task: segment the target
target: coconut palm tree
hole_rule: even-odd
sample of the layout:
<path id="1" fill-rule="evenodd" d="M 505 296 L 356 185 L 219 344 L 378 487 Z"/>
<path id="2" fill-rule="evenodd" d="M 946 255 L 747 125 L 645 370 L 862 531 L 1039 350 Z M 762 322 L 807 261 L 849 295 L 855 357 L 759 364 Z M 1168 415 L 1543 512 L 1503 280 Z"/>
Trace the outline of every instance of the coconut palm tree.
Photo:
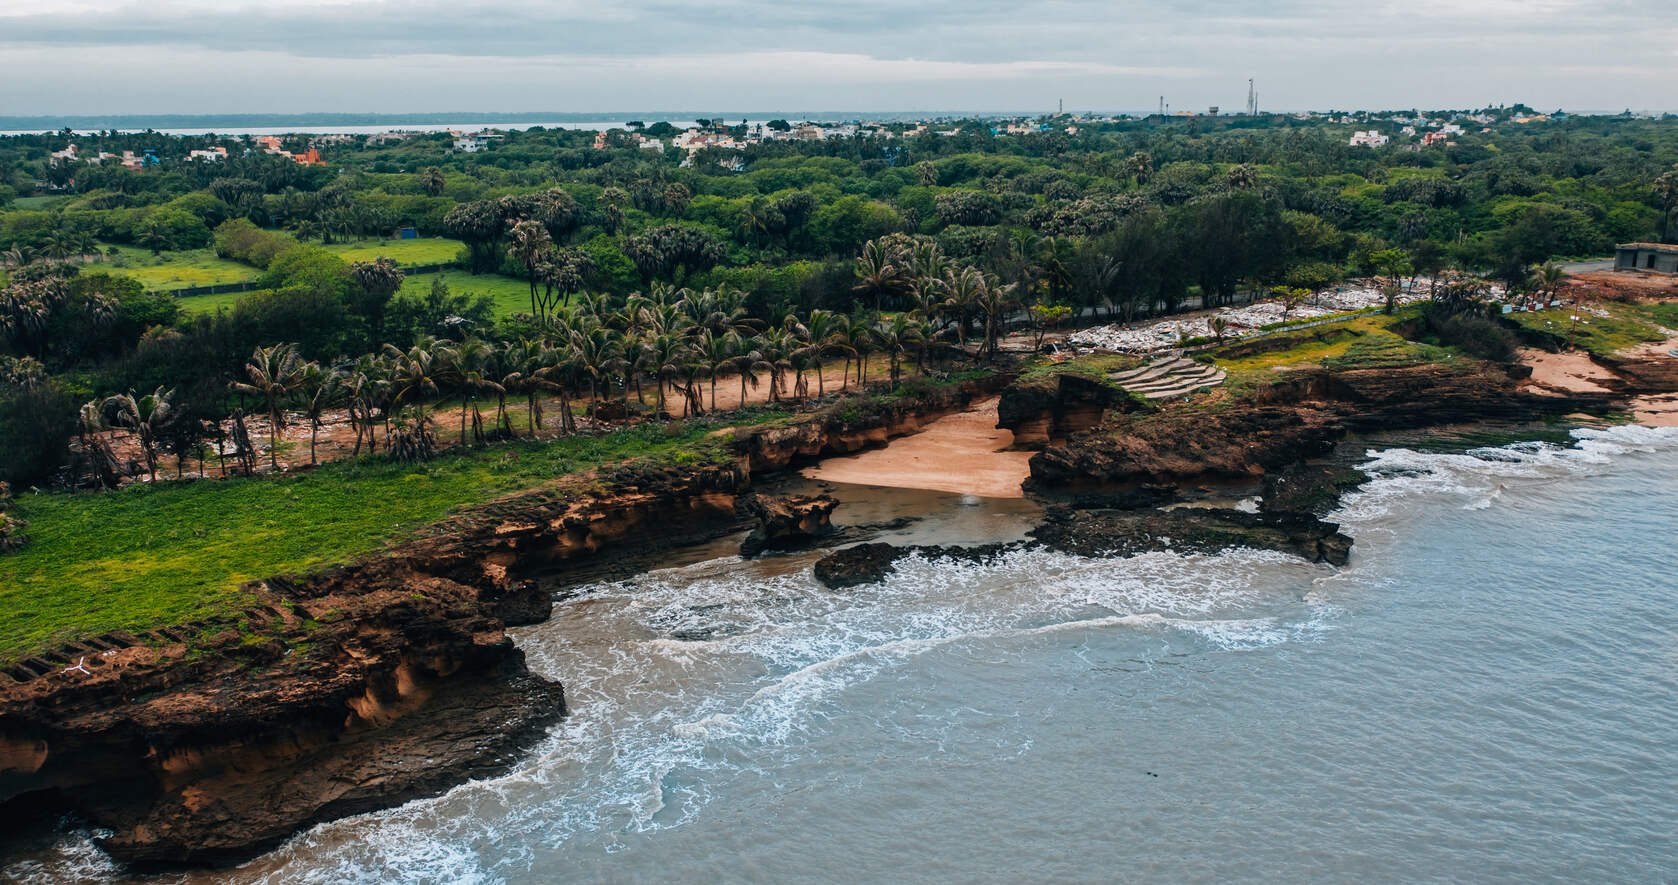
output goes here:
<path id="1" fill-rule="evenodd" d="M 515 223 L 510 231 L 507 254 L 525 265 L 530 292 L 531 317 L 540 316 L 537 293 L 539 281 L 538 268 L 554 247 L 552 238 L 546 227 L 538 221 L 526 219 Z"/>
<path id="2" fill-rule="evenodd" d="M 340 376 L 314 362 L 304 364 L 299 381 L 299 388 L 303 395 L 306 415 L 310 422 L 310 465 L 317 463 L 316 454 L 317 435 L 323 412 L 337 403 L 343 392 Z"/>
<path id="3" fill-rule="evenodd" d="M 161 385 L 151 395 L 137 396 L 132 390 L 125 394 L 112 395 L 105 400 L 104 409 L 113 415 L 113 423 L 131 428 L 139 439 L 150 479 L 156 481 L 157 441 L 177 416 L 172 400 L 175 389 L 165 390 Z"/>
<path id="4" fill-rule="evenodd" d="M 881 240 L 877 239 L 866 242 L 856 263 L 855 272 L 858 282 L 854 289 L 860 294 L 872 296 L 875 309 L 880 309 L 885 296 L 896 291 L 902 283 L 902 270 L 896 262 L 896 257 L 891 249 Z"/>
<path id="5" fill-rule="evenodd" d="M 647 338 L 640 359 L 640 367 L 654 378 L 657 388 L 656 408 L 661 413 L 665 411 L 666 402 L 665 385 L 680 374 L 689 352 L 689 347 L 680 335 L 669 332 L 658 332 Z"/>
<path id="6" fill-rule="evenodd" d="M 1016 297 L 1017 285 L 1013 283 L 1001 284 L 992 276 L 987 275 L 984 287 L 976 303 L 976 307 L 985 320 L 985 338 L 981 348 L 981 358 L 994 356 L 1003 326 L 1010 312 L 1019 305 Z"/>
<path id="7" fill-rule="evenodd" d="M 405 351 L 387 343 L 384 347 L 384 356 L 388 362 L 390 382 L 388 388 L 390 396 L 390 408 L 385 409 L 387 421 L 387 438 L 389 413 L 396 407 L 413 400 L 421 400 L 430 395 L 435 395 L 439 392 L 438 377 L 443 366 L 438 365 L 439 346 L 435 340 L 427 338 L 416 343 Z"/>
<path id="8" fill-rule="evenodd" d="M 871 338 L 888 358 L 890 384 L 895 391 L 898 382 L 900 362 L 907 353 L 907 348 L 918 340 L 918 331 L 913 322 L 907 315 L 900 313 L 891 318 L 890 323 L 870 330 Z"/>
<path id="9" fill-rule="evenodd" d="M 957 330 L 958 346 L 964 349 L 971 316 L 978 310 L 978 302 L 986 287 L 985 277 L 978 269 L 969 267 L 950 272 L 945 281 L 946 299 L 943 306 L 946 313 L 954 318 Z"/>
<path id="10" fill-rule="evenodd" d="M 592 402 L 598 403 L 602 398 L 602 392 L 609 396 L 612 376 L 623 367 L 622 348 L 616 332 L 603 326 L 596 325 L 572 332 L 572 343 L 575 349 L 578 370 L 588 378 Z"/>
<path id="11" fill-rule="evenodd" d="M 248 382 L 231 382 L 230 388 L 235 392 L 257 396 L 265 402 L 270 420 L 270 467 L 277 470 L 277 429 L 284 424 L 280 404 L 284 398 L 294 391 L 301 378 L 303 364 L 295 344 L 283 343 L 264 348 L 259 345 L 253 352 L 245 368 Z"/>
<path id="12" fill-rule="evenodd" d="M 701 333 L 696 348 L 699 360 L 704 364 L 709 377 L 711 392 L 711 407 L 714 412 L 717 408 L 716 397 L 717 380 L 724 369 L 728 368 L 739 346 L 737 333 L 731 331 L 718 333 L 707 327 Z"/>
<path id="13" fill-rule="evenodd" d="M 818 380 L 818 397 L 825 397 L 825 385 L 822 369 L 822 362 L 836 334 L 842 317 L 830 311 L 819 309 L 811 310 L 808 320 L 803 324 L 805 346 L 814 364 Z"/>
<path id="14" fill-rule="evenodd" d="M 759 383 L 759 371 L 771 368 L 758 348 L 761 339 L 754 338 L 748 339 L 735 335 L 734 340 L 737 344 L 737 348 L 730 360 L 730 364 L 740 377 L 741 385 L 739 408 L 745 408 L 747 404 L 747 388 L 748 382 L 754 389 Z"/>

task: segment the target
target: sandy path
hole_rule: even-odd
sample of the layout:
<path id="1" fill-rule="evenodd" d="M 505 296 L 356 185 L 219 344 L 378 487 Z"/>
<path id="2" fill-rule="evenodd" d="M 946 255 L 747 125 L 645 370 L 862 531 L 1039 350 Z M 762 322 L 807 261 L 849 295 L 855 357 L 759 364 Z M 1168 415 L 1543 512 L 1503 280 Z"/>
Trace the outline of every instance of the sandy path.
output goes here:
<path id="1" fill-rule="evenodd" d="M 998 399 L 992 397 L 963 412 L 935 420 L 920 433 L 892 441 L 887 446 L 851 456 L 832 458 L 804 471 L 805 476 L 821 481 L 951 492 L 994 498 L 1022 498 L 1021 484 L 1028 477 L 1031 452 L 1004 451 L 1013 441 L 1012 431 L 996 428 Z"/>

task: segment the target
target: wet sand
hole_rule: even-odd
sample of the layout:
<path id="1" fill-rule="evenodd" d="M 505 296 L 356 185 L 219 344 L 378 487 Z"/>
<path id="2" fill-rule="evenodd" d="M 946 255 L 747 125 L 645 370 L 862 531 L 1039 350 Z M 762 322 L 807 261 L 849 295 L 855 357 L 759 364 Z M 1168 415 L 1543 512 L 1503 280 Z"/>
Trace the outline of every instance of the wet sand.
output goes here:
<path id="1" fill-rule="evenodd" d="M 817 467 L 805 469 L 804 476 L 821 481 L 950 492 L 992 498 L 1023 498 L 1021 484 L 1029 474 L 1031 452 L 1005 451 L 1014 442 L 1012 432 L 996 427 L 998 399 L 994 398 L 975 404 L 971 409 L 936 420 L 918 434 L 894 440 L 883 448 L 848 456 L 828 459 Z"/>

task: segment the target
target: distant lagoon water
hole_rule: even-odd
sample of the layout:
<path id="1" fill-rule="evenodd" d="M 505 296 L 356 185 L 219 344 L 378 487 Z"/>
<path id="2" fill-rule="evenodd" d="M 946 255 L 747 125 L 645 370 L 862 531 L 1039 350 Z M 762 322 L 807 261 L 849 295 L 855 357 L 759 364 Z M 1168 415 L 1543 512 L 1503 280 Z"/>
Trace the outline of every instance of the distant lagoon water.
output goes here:
<path id="1" fill-rule="evenodd" d="M 328 126 L 213 127 L 163 128 L 152 130 L 163 134 L 177 136 L 200 136 L 204 135 L 243 136 L 306 134 L 311 135 L 369 135 L 395 131 L 405 131 L 430 133 L 454 130 L 465 131 L 493 130 L 520 131 L 535 128 L 597 131 L 612 128 L 626 128 L 628 119 L 573 122 L 532 121 L 528 122 L 465 122 Z M 0 130 L 0 136 L 38 135 L 54 133 L 42 130 Z M 666 120 L 679 129 L 696 126 L 698 122 L 690 120 Z M 104 130 L 71 130 L 76 135 L 92 135 Z M 118 133 L 139 133 L 146 129 L 118 128 Z M 656 117 L 641 120 L 649 125 L 662 121 Z"/>

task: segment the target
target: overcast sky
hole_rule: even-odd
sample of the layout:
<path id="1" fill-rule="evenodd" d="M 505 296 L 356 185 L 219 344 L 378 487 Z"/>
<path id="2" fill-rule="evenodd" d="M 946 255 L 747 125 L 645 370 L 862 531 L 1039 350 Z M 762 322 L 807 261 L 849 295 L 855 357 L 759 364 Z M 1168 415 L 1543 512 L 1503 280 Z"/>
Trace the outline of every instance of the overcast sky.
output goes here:
<path id="1" fill-rule="evenodd" d="M 1273 109 L 1474 107 L 1520 101 L 1542 109 L 1678 109 L 1678 21 L 1673 0 L 850 0 L 840 3 L 799 0 L 290 0 L 280 3 L 197 0 L 0 0 L 0 116 L 37 114 L 488 111 L 1049 110 L 1062 98 L 1068 110 L 1151 110 L 1163 94 L 1174 110 L 1241 109 L 1248 77 L 1257 77 L 1261 106 Z"/>

